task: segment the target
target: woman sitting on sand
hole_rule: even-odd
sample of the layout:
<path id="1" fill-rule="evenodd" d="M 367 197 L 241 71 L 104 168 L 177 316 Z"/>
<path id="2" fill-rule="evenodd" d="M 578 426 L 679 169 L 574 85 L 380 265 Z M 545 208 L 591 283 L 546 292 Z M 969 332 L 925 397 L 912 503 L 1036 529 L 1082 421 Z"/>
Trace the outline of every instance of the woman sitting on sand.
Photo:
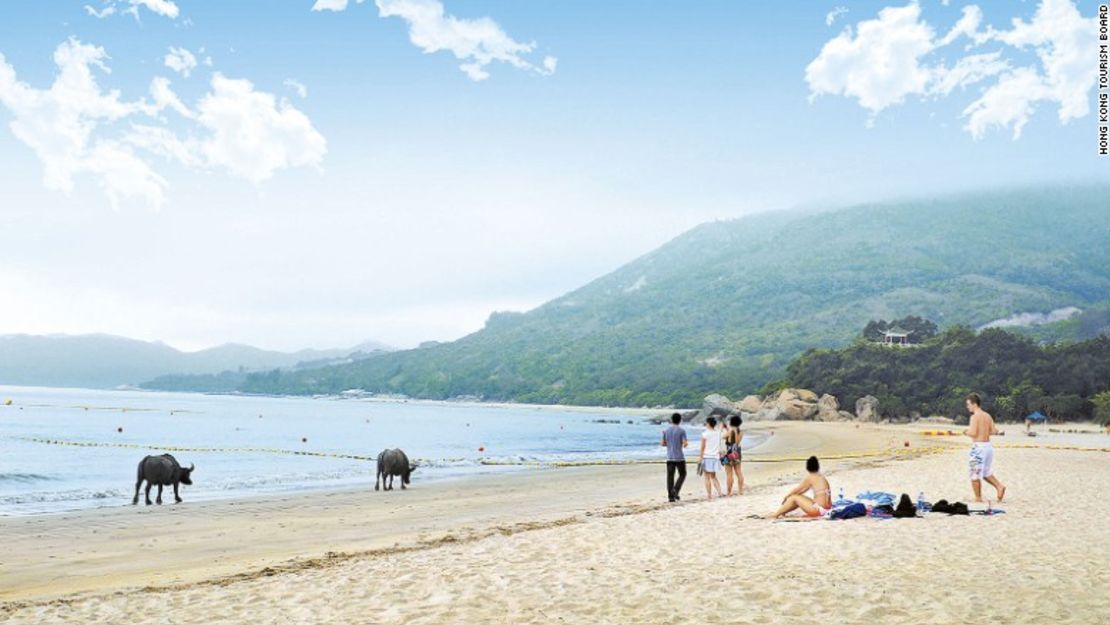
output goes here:
<path id="1" fill-rule="evenodd" d="M 828 481 L 820 472 L 819 460 L 812 455 L 806 462 L 807 475 L 784 499 L 781 507 L 770 518 L 780 518 L 795 509 L 801 509 L 807 517 L 820 517 L 832 509 L 831 488 Z M 810 490 L 814 493 L 812 499 L 802 493 Z"/>
<path id="2" fill-rule="evenodd" d="M 737 494 L 743 495 L 744 480 L 741 468 L 742 453 L 741 444 L 743 433 L 740 429 L 742 419 L 735 415 L 730 417 L 728 430 L 724 434 L 725 451 L 722 456 L 722 462 L 725 466 L 726 478 L 726 496 L 731 496 L 734 482 L 737 484 Z"/>
<path id="3" fill-rule="evenodd" d="M 706 421 L 706 427 L 701 436 L 701 443 L 698 461 L 704 475 L 704 480 L 708 500 L 714 499 L 713 492 L 716 489 L 717 496 L 721 496 L 721 486 L 716 474 L 720 467 L 719 452 L 721 433 L 716 427 L 718 421 L 713 417 L 708 417 Z"/>

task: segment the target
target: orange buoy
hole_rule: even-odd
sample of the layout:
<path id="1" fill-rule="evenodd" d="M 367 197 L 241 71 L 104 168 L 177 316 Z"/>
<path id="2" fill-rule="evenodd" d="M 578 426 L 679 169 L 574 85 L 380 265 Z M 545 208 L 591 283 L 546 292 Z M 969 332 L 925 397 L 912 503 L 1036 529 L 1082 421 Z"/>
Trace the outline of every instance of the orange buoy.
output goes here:
<path id="1" fill-rule="evenodd" d="M 483 452 L 485 451 L 485 447 L 483 446 L 481 447 L 479 447 L 478 450 L 479 452 Z"/>

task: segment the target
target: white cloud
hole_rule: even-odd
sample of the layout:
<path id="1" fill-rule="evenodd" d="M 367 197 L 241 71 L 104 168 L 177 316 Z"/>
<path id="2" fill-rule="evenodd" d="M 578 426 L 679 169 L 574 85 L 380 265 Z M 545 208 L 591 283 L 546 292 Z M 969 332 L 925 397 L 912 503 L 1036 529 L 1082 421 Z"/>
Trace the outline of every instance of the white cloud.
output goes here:
<path id="1" fill-rule="evenodd" d="M 942 39 L 938 41 L 937 46 L 945 46 L 952 43 L 962 36 L 966 36 L 975 42 L 980 43 L 986 39 L 986 33 L 980 32 L 979 27 L 982 21 L 982 12 L 977 5 L 970 5 L 963 8 L 961 17 L 953 27 Z"/>
<path id="2" fill-rule="evenodd" d="M 312 8 L 313 11 L 322 11 L 326 10 L 333 11 L 343 11 L 347 8 L 348 0 L 316 0 Z M 359 0 L 360 4 L 363 0 Z"/>
<path id="3" fill-rule="evenodd" d="M 933 77 L 929 90 L 930 94 L 936 96 L 947 96 L 957 88 L 962 88 L 1003 72 L 1010 68 L 1009 62 L 1001 57 L 1001 52 L 987 53 L 970 55 L 960 58 L 949 70 L 942 67 L 935 69 Z"/>
<path id="4" fill-rule="evenodd" d="M 227 78 L 217 72 L 211 80 L 212 91 L 203 97 L 197 106 L 197 121 L 212 134 L 201 144 L 201 151 L 208 165 L 224 167 L 234 175 L 258 183 L 270 178 L 276 170 L 290 167 L 319 166 L 326 151 L 326 141 L 313 126 L 308 117 L 283 98 L 278 102 L 272 94 L 255 90 L 254 85 L 248 80 Z"/>
<path id="5" fill-rule="evenodd" d="M 154 102 L 154 112 L 159 112 L 167 108 L 173 110 L 185 118 L 191 119 L 195 116 L 184 104 L 176 94 L 172 90 L 170 81 L 163 77 L 156 77 L 151 81 L 150 92 Z"/>
<path id="6" fill-rule="evenodd" d="M 920 64 L 920 59 L 934 49 L 932 28 L 920 20 L 921 9 L 915 2 L 903 7 L 888 7 L 881 10 L 877 19 L 858 22 L 854 33 L 849 27 L 826 43 L 817 57 L 806 67 L 806 78 L 813 96 L 824 94 L 842 95 L 856 98 L 862 106 L 875 114 L 889 106 L 901 103 L 907 95 L 924 93 L 931 76 L 930 70 Z"/>
<path id="7" fill-rule="evenodd" d="M 283 81 L 283 85 L 291 89 L 298 94 L 301 99 L 307 97 L 307 87 L 302 83 L 292 78 L 288 78 Z"/>
<path id="8" fill-rule="evenodd" d="M 127 10 L 138 18 L 138 11 L 139 7 L 143 7 L 156 14 L 173 19 L 179 16 L 179 9 L 173 1 L 169 0 L 129 0 L 131 7 Z"/>
<path id="9" fill-rule="evenodd" d="M 99 10 L 92 6 L 88 5 L 84 5 L 84 8 L 89 15 L 99 19 L 103 19 L 116 13 L 116 7 L 110 4 Z"/>
<path id="10" fill-rule="evenodd" d="M 901 104 L 908 96 L 946 97 L 959 88 L 996 78 L 963 112 L 967 131 L 978 140 L 991 128 L 1010 129 L 1016 140 L 1040 103 L 1056 103 L 1061 124 L 1089 115 L 1089 94 L 1095 84 L 1095 75 L 1090 66 L 1096 43 L 1095 19 L 1082 17 L 1072 0 L 1041 0 L 1031 21 L 1014 18 L 1008 31 L 982 26 L 983 14 L 977 5 L 964 6 L 960 19 L 943 37 L 937 37 L 933 28 L 921 18 L 921 8 L 916 0 L 902 7 L 885 7 L 876 18 L 859 22 L 854 31 L 849 27 L 828 42 L 805 70 L 812 98 L 825 94 L 855 98 L 873 117 L 889 106 Z M 944 49 L 963 39 L 969 43 L 950 65 L 940 55 Z M 986 53 L 969 54 L 968 49 L 992 43 L 1002 44 L 1004 49 Z M 1032 49 L 1040 64 L 1030 64 L 1019 53 Z"/>
<path id="11" fill-rule="evenodd" d="M 825 20 L 826 26 L 832 26 L 838 17 L 849 12 L 849 8 L 842 6 L 837 6 L 826 14 Z"/>
<path id="12" fill-rule="evenodd" d="M 128 143 L 167 158 L 177 160 L 187 167 L 209 169 L 222 168 L 232 175 L 258 184 L 272 177 L 277 170 L 294 167 L 319 167 L 326 152 L 326 141 L 312 125 L 308 117 L 284 99 L 278 100 L 272 94 L 256 90 L 250 80 L 230 79 L 216 72 L 211 81 L 211 91 L 200 99 L 194 111 L 185 108 L 166 82 L 155 81 L 151 89 L 159 109 L 168 107 L 178 111 L 185 117 L 196 122 L 198 132 L 185 139 L 164 128 L 135 124 L 125 138 Z"/>
<path id="13" fill-rule="evenodd" d="M 1036 52 L 1044 71 L 1039 73 L 1045 95 L 1042 99 L 1059 104 L 1058 117 L 1062 123 L 1086 116 L 1089 111 L 1089 92 L 1095 87 L 1096 73 L 1092 68 L 1097 44 L 1095 19 L 1082 17 L 1075 5 L 1069 0 L 1042 0 L 1031 22 L 1014 18 L 1011 31 L 992 31 L 990 38 L 1019 48 L 1031 48 Z"/>
<path id="14" fill-rule="evenodd" d="M 198 63 L 196 58 L 188 49 L 175 47 L 171 46 L 164 59 L 165 66 L 177 72 L 186 78 L 189 77 L 193 69 L 196 68 Z"/>
<path id="15" fill-rule="evenodd" d="M 991 127 L 1012 128 L 1013 138 L 1018 140 L 1024 127 L 1035 110 L 1034 103 L 1038 100 L 1047 99 L 1048 94 L 1043 81 L 1035 70 L 1028 68 L 1019 68 L 999 78 L 998 82 L 985 91 L 982 96 L 969 105 L 962 114 L 968 119 L 965 128 L 977 139 L 982 138 Z"/>
<path id="16" fill-rule="evenodd" d="M 172 19 L 176 19 L 180 12 L 178 6 L 171 0 L 102 0 L 103 8 L 99 10 L 92 6 L 86 4 L 84 8 L 89 15 L 101 19 L 117 14 L 127 14 L 132 16 L 136 19 L 140 19 L 140 8 L 144 8 L 158 15 Z"/>
<path id="17" fill-rule="evenodd" d="M 44 166 L 44 185 L 53 190 L 71 193 L 76 176 L 88 175 L 102 188 L 114 206 L 133 199 L 156 208 L 163 204 L 168 183 L 143 157 L 151 154 L 171 159 L 193 169 L 221 169 L 257 184 L 271 178 L 277 170 L 294 167 L 320 167 L 327 144 L 306 115 L 284 99 L 256 89 L 249 80 L 227 78 L 217 72 L 210 81 L 211 90 L 190 109 L 175 93 L 168 78 L 154 77 L 148 98 L 125 102 L 116 90 L 104 90 L 97 82 L 94 69 L 109 74 L 105 49 L 71 39 L 59 45 L 53 57 L 59 72 L 49 89 L 36 89 L 17 79 L 15 70 L 0 54 L 0 103 L 14 115 L 9 125 L 14 135 L 35 153 Z M 175 111 L 186 131 L 182 139 L 162 113 Z"/>
<path id="18" fill-rule="evenodd" d="M 144 102 L 123 102 L 118 91 L 105 91 L 98 85 L 93 68 L 110 73 L 104 62 L 108 57 L 103 48 L 84 44 L 73 38 L 59 45 L 54 54 L 54 61 L 60 72 L 49 89 L 39 90 L 17 80 L 14 68 L 0 54 L 0 102 L 9 109 L 14 118 L 9 125 L 14 135 L 34 151 L 44 166 L 44 183 L 48 188 L 68 193 L 73 189 L 75 175 L 92 174 L 116 207 L 122 199 L 137 198 L 155 207 L 162 205 L 166 181 L 132 153 L 130 147 L 115 141 L 93 137 L 100 123 L 116 121 L 143 111 Z"/>
<path id="19" fill-rule="evenodd" d="M 437 0 L 375 0 L 381 18 L 398 17 L 408 22 L 410 41 L 426 53 L 449 51 L 461 62 L 459 68 L 473 80 L 480 81 L 490 77 L 486 67 L 494 61 L 506 63 L 520 69 L 546 75 L 553 73 L 557 64 L 557 58 L 547 56 L 537 65 L 525 58 L 536 50 L 536 44 L 516 42 L 494 21 L 487 17 L 468 19 L 447 15 L 442 3 Z M 331 10 L 341 10 L 346 7 L 346 2 L 330 0 L 318 0 L 315 9 L 323 4 Z"/>

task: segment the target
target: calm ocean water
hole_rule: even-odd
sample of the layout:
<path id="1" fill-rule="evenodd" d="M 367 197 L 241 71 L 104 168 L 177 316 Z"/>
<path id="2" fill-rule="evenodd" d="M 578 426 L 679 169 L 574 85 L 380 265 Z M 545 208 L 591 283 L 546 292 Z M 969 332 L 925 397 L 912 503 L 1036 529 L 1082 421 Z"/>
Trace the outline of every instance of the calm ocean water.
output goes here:
<path id="1" fill-rule="evenodd" d="M 327 453 L 375 457 L 384 448 L 400 447 L 420 464 L 413 482 L 462 477 L 484 473 L 524 470 L 563 460 L 662 458 L 664 454 L 657 441 L 660 428 L 639 416 L 460 403 L 447 405 L 342 399 L 252 397 L 130 391 L 111 391 L 0 386 L 0 515 L 18 515 L 130 504 L 137 464 L 144 455 L 164 453 L 168 446 L 206 450 L 171 452 L 184 466 L 195 462 L 194 485 L 181 487 L 185 501 L 342 486 L 373 486 L 376 465 L 370 461 L 331 457 Z M 482 459 L 519 463 L 503 466 L 481 464 Z M 36 438 L 95 446 L 44 443 Z M 296 455 L 290 452 L 309 452 L 322 455 Z M 621 423 L 598 423 L 603 419 Z"/>

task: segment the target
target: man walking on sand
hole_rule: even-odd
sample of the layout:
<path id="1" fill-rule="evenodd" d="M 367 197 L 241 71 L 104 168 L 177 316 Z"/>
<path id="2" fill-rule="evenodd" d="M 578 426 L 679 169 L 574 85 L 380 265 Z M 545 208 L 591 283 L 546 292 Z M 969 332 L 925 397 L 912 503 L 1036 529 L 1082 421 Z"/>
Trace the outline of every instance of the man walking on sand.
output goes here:
<path id="1" fill-rule="evenodd" d="M 687 432 L 680 426 L 682 419 L 681 414 L 676 412 L 671 417 L 672 426 L 663 431 L 661 445 L 667 448 L 667 485 L 669 501 L 674 502 L 680 500 L 680 492 L 686 476 L 686 464 L 683 449 L 688 445 Z M 675 481 L 676 471 L 679 479 Z"/>
<path id="2" fill-rule="evenodd" d="M 971 413 L 968 429 L 963 432 L 972 439 L 972 448 L 969 454 L 969 476 L 971 481 L 975 502 L 982 502 L 981 489 L 981 480 L 985 480 L 996 489 L 998 502 L 1002 501 L 1005 494 L 1006 488 L 993 474 L 993 448 L 990 435 L 999 433 L 991 415 L 982 409 L 980 396 L 976 393 L 970 393 L 966 399 L 966 408 Z"/>

